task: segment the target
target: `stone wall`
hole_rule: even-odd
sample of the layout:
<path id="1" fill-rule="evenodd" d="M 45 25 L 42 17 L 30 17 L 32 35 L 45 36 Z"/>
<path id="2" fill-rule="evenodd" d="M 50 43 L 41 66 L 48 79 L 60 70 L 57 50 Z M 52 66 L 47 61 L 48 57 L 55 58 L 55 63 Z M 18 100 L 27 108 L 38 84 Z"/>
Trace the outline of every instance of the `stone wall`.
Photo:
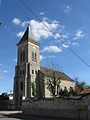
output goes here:
<path id="1" fill-rule="evenodd" d="M 24 115 L 40 116 L 53 117 L 59 118 L 63 118 L 66 119 L 64 118 L 75 120 L 73 119 L 82 120 L 90 120 L 90 103 L 89 105 L 87 100 L 84 100 L 87 98 L 83 98 L 79 100 L 66 99 L 58 98 L 49 98 L 51 99 L 47 99 L 35 101 L 29 102 L 31 101 L 23 101 L 22 110 Z M 86 106 L 88 107 L 85 107 Z"/>

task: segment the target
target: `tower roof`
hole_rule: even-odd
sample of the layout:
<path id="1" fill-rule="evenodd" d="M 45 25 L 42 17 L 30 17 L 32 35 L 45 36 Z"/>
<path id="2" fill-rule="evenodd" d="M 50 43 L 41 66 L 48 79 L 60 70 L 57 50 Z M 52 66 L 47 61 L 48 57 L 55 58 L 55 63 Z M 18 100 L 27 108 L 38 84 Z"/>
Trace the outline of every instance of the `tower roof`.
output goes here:
<path id="1" fill-rule="evenodd" d="M 37 42 L 35 37 L 34 34 L 33 34 L 31 29 L 30 26 L 28 26 L 25 32 L 24 33 L 24 34 L 21 39 L 17 45 L 18 45 L 26 41 L 29 41 L 34 44 L 39 45 L 39 43 Z"/>

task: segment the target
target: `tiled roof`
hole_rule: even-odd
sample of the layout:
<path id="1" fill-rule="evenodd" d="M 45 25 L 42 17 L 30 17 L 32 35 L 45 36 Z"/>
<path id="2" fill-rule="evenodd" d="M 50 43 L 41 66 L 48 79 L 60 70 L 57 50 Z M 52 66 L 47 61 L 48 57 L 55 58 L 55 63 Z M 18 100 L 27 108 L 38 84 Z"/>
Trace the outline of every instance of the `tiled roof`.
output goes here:
<path id="1" fill-rule="evenodd" d="M 90 94 L 90 88 L 86 89 L 82 91 L 79 93 L 77 94 L 81 95 Z"/>
<path id="2" fill-rule="evenodd" d="M 28 26 L 25 32 L 20 41 L 17 45 L 18 45 L 26 41 L 29 41 L 34 44 L 39 45 L 39 44 L 36 40 L 35 36 L 34 36 L 30 27 Z"/>
<path id="3" fill-rule="evenodd" d="M 55 75 L 58 79 L 60 76 L 60 79 L 74 82 L 74 80 L 69 77 L 69 76 L 62 72 L 58 71 L 55 70 L 55 71 L 52 69 L 46 68 L 44 67 L 40 67 L 40 71 L 46 76 L 49 77 L 53 77 L 53 72 L 55 72 Z"/>

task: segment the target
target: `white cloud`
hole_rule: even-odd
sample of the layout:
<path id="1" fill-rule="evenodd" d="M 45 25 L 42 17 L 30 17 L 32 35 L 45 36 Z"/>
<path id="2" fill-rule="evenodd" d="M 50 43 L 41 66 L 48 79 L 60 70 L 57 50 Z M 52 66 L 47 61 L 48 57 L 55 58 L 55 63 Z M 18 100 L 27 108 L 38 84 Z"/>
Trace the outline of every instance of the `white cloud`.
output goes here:
<path id="1" fill-rule="evenodd" d="M 59 24 L 59 22 L 55 20 L 50 22 L 48 22 L 48 21 L 43 19 L 43 21 L 42 22 L 34 20 L 26 21 L 22 22 L 21 25 L 23 27 L 24 27 L 29 23 L 32 29 L 32 31 L 34 34 L 36 39 L 39 40 L 42 38 L 46 38 L 44 39 L 51 37 L 55 37 L 52 33 L 51 31 L 56 31 L 62 29 L 63 29 L 64 26 Z M 58 35 L 60 34 L 56 32 L 57 37 Z M 49 27 L 50 29 L 51 30 L 48 29 Z"/>
<path id="2" fill-rule="evenodd" d="M 62 52 L 62 49 L 56 46 L 45 46 L 43 50 L 45 52 L 59 53 Z"/>
<path id="3" fill-rule="evenodd" d="M 30 24 L 30 21 L 25 21 L 21 23 L 21 26 L 24 27 L 29 24 Z"/>
<path id="4" fill-rule="evenodd" d="M 74 46 L 78 46 L 80 45 L 76 42 L 72 42 L 72 45 Z"/>
<path id="5" fill-rule="evenodd" d="M 5 73 L 8 73 L 8 71 L 6 70 L 2 71 Z"/>
<path id="6" fill-rule="evenodd" d="M 85 37 L 86 34 L 81 30 L 77 30 L 75 34 L 74 40 L 78 40 L 77 39 Z"/>
<path id="7" fill-rule="evenodd" d="M 40 61 L 42 61 L 42 60 L 47 58 L 42 55 L 40 55 Z"/>
<path id="8" fill-rule="evenodd" d="M 40 12 L 40 15 L 44 15 L 44 12 Z"/>
<path id="9" fill-rule="evenodd" d="M 64 48 L 68 48 L 70 46 L 66 44 L 63 44 L 62 47 Z"/>
<path id="10" fill-rule="evenodd" d="M 24 33 L 24 31 L 19 32 L 17 33 L 17 37 L 22 37 Z"/>
<path id="11" fill-rule="evenodd" d="M 70 34 L 66 33 L 61 35 L 63 39 L 64 37 L 64 39 L 68 38 L 68 35 Z"/>
<path id="12" fill-rule="evenodd" d="M 55 21 L 52 22 L 51 23 L 48 23 L 49 22 L 43 21 L 43 23 L 35 20 L 32 20 L 30 21 L 30 25 L 31 25 L 33 32 L 35 34 L 35 37 L 40 40 L 41 37 L 43 37 L 43 38 L 49 38 L 49 37 L 53 37 L 53 35 L 52 32 L 50 32 L 50 30 L 47 29 L 50 28 L 51 30 L 55 30 L 58 29 L 59 26 L 59 23 Z M 46 24 L 44 25 L 44 24 Z M 47 25 L 45 26 L 45 25 Z M 46 26 L 48 26 L 46 27 Z M 47 27 L 49 27 L 47 28 Z M 43 23 L 44 23 L 44 24 Z"/>
<path id="13" fill-rule="evenodd" d="M 15 18 L 12 20 L 13 24 L 18 25 L 20 25 L 21 22 L 19 18 Z"/>
<path id="14" fill-rule="evenodd" d="M 58 33 L 56 33 L 54 37 L 56 39 L 58 39 L 62 36 Z"/>
<path id="15" fill-rule="evenodd" d="M 17 62 L 17 59 L 14 59 L 14 62 Z"/>
<path id="16" fill-rule="evenodd" d="M 71 11 L 72 9 L 70 5 L 64 5 L 64 12 L 67 13 Z"/>

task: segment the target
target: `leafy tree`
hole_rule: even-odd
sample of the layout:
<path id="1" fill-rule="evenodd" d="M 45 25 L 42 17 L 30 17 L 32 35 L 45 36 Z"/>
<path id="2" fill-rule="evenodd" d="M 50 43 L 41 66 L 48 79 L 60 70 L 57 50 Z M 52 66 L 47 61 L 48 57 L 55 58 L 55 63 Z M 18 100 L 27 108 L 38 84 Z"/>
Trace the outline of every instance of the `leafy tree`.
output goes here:
<path id="1" fill-rule="evenodd" d="M 8 93 L 2 93 L 0 96 L 0 110 L 4 110 L 8 109 L 9 102 L 9 98 L 7 94 Z"/>
<path id="2" fill-rule="evenodd" d="M 8 93 L 2 93 L 0 96 L 0 100 L 9 100 L 9 98 L 7 94 Z"/>
<path id="3" fill-rule="evenodd" d="M 76 86 L 76 92 L 80 92 L 88 88 L 90 88 L 89 84 L 88 86 L 83 80 L 82 82 L 77 78 L 75 78 L 75 84 L 76 82 L 75 88 Z"/>

